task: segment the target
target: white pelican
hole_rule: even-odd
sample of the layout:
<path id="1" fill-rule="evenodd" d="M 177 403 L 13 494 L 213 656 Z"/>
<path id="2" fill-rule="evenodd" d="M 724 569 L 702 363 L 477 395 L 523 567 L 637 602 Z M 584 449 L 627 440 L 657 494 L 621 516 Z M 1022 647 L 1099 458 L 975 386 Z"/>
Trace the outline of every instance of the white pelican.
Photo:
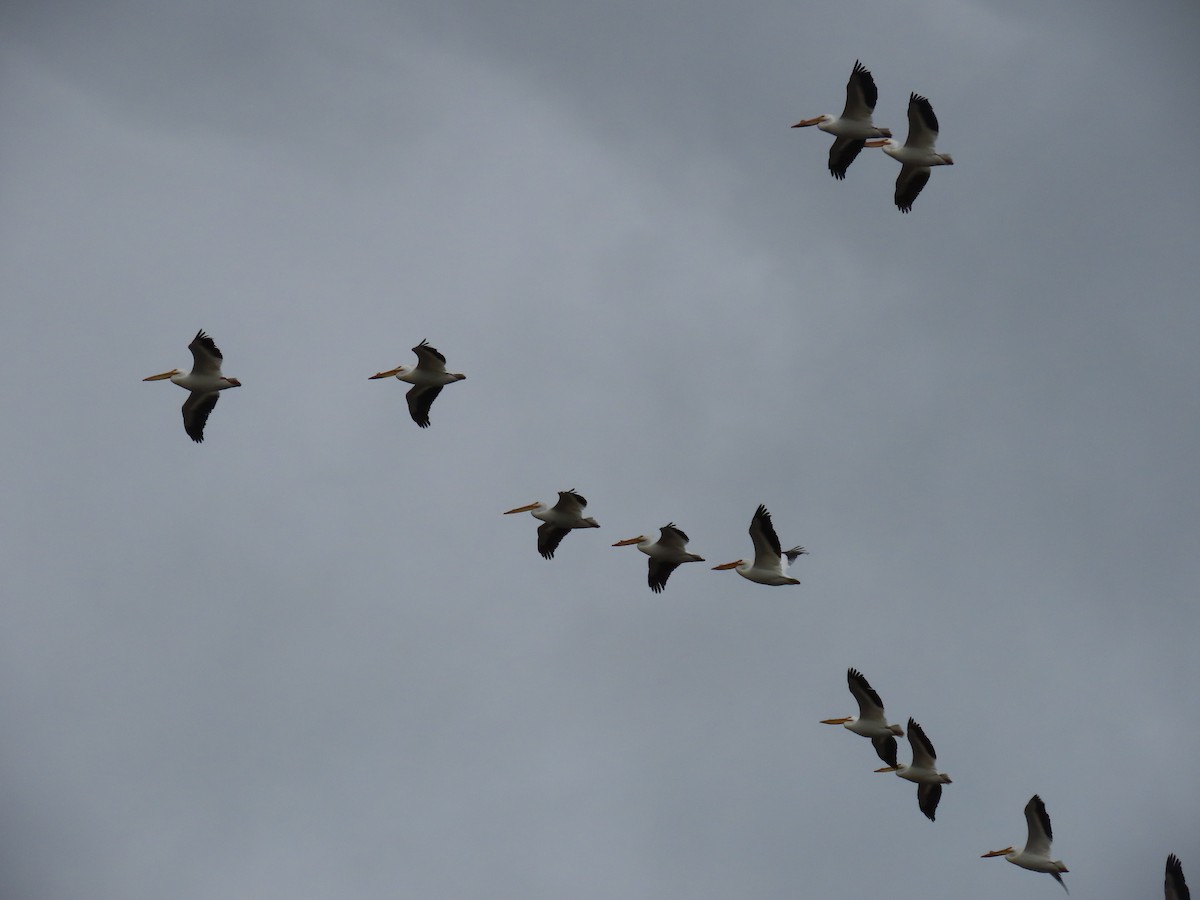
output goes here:
<path id="1" fill-rule="evenodd" d="M 1027 823 L 1027 842 L 1020 852 L 1016 852 L 1012 846 L 982 854 L 981 858 L 1004 856 L 1009 862 L 1032 871 L 1048 873 L 1067 890 L 1065 883 L 1060 874 L 1069 871 L 1061 860 L 1054 860 L 1050 858 L 1051 841 L 1053 836 L 1050 820 L 1040 796 L 1034 795 L 1025 807 L 1024 812 Z"/>
<path id="2" fill-rule="evenodd" d="M 908 109 L 909 129 L 907 138 L 903 147 L 894 139 L 865 142 L 867 147 L 881 147 L 884 152 L 901 163 L 902 168 L 897 178 L 894 198 L 896 206 L 903 213 L 908 213 L 919 194 L 929 180 L 932 166 L 953 165 L 954 161 L 949 154 L 937 153 L 934 149 L 939 129 L 938 120 L 927 97 L 911 93 Z"/>
<path id="3" fill-rule="evenodd" d="M 1165 900 L 1190 900 L 1190 892 L 1184 878 L 1181 861 L 1172 853 L 1167 859 L 1164 886 Z"/>
<path id="4" fill-rule="evenodd" d="M 582 517 L 583 510 L 587 505 L 586 499 L 572 489 L 567 491 L 558 491 L 558 502 L 552 507 L 540 502 L 533 503 L 506 511 L 505 515 L 529 511 L 536 518 L 544 522 L 538 529 L 538 551 L 546 559 L 552 559 L 556 549 L 570 529 L 600 527 L 592 517 Z"/>
<path id="5" fill-rule="evenodd" d="M 872 116 L 877 100 L 877 89 L 871 73 L 857 60 L 846 86 L 846 101 L 841 117 L 825 114 L 801 121 L 790 127 L 797 128 L 815 125 L 823 131 L 836 136 L 829 155 L 829 172 L 838 180 L 844 180 L 848 168 L 862 150 L 868 138 L 891 138 L 892 132 L 888 129 L 874 126 Z"/>
<path id="6" fill-rule="evenodd" d="M 952 783 L 948 775 L 938 772 L 936 766 L 936 751 L 919 724 L 910 717 L 907 724 L 908 739 L 912 749 L 912 765 L 891 765 L 874 771 L 879 772 L 894 772 L 900 777 L 918 784 L 918 803 L 920 809 L 930 821 L 934 821 L 937 807 L 941 799 L 942 785 Z"/>
<path id="7" fill-rule="evenodd" d="M 419 359 L 415 367 L 402 366 L 370 376 L 369 380 L 395 377 L 399 380 L 414 385 L 406 394 L 410 415 L 419 427 L 426 428 L 430 425 L 429 412 L 432 404 L 445 385 L 466 379 L 464 374 L 447 372 L 445 356 L 423 340 L 412 349 Z"/>
<path id="8" fill-rule="evenodd" d="M 179 368 L 147 377 L 143 381 L 169 380 L 191 392 L 182 407 L 182 413 L 185 431 L 196 443 L 204 441 L 203 429 L 210 414 L 217 404 L 219 391 L 242 385 L 237 378 L 222 376 L 221 371 L 222 354 L 210 337 L 201 330 L 188 346 L 193 356 L 193 366 L 190 373 L 184 375 Z"/>
<path id="9" fill-rule="evenodd" d="M 783 553 L 769 513 L 764 505 L 759 505 L 753 517 L 749 530 L 755 551 L 754 564 L 748 564 L 742 559 L 716 566 L 712 570 L 726 570 L 735 568 L 739 575 L 757 583 L 768 585 L 793 585 L 802 583 L 797 579 L 787 576 L 787 565 L 793 563 L 798 556 L 808 552 L 800 545 Z M 787 564 L 783 561 L 786 556 Z"/>
<path id="10" fill-rule="evenodd" d="M 883 703 L 878 694 L 859 670 L 851 668 L 847 674 L 849 689 L 858 702 L 859 716 L 855 718 L 851 716 L 822 720 L 823 724 L 840 724 L 854 733 L 870 739 L 880 759 L 890 767 L 898 767 L 896 737 L 905 735 L 900 725 L 886 723 Z"/>
<path id="11" fill-rule="evenodd" d="M 648 585 L 655 594 L 662 592 L 671 574 L 679 565 L 689 562 L 704 561 L 703 557 L 685 551 L 689 537 L 671 522 L 660 529 L 660 538 L 656 541 L 650 535 L 641 535 L 613 543 L 613 547 L 636 545 L 639 550 L 649 556 L 648 567 Z"/>

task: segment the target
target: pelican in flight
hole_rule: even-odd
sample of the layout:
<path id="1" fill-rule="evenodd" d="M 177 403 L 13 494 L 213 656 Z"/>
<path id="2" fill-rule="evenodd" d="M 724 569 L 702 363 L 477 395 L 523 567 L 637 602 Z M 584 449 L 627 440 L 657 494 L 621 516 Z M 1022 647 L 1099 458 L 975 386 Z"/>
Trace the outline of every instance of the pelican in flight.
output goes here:
<path id="1" fill-rule="evenodd" d="M 504 514 L 513 514 L 527 511 L 544 523 L 538 529 L 538 551 L 546 559 L 552 559 L 556 549 L 570 530 L 580 528 L 599 528 L 598 523 L 591 517 L 583 517 L 582 513 L 587 504 L 587 500 L 573 489 L 558 492 L 558 501 L 552 506 L 538 502 L 508 510 Z"/>
<path id="2" fill-rule="evenodd" d="M 846 101 L 841 117 L 825 114 L 801 121 L 790 127 L 797 128 L 815 125 L 821 130 L 834 135 L 835 139 L 830 151 L 828 167 L 832 176 L 839 180 L 844 180 L 848 168 L 859 154 L 869 138 L 892 138 L 890 129 L 876 127 L 872 121 L 872 114 L 876 105 L 878 93 L 872 74 L 857 60 L 846 86 Z"/>
<path id="3" fill-rule="evenodd" d="M 371 380 L 395 377 L 399 380 L 414 385 L 406 394 L 410 415 L 419 427 L 426 428 L 430 425 L 429 412 L 432 404 L 444 386 L 466 378 L 464 374 L 447 372 L 445 356 L 423 340 L 412 349 L 419 359 L 415 367 L 399 366 L 391 370 L 379 372 L 369 378 Z"/>
<path id="4" fill-rule="evenodd" d="M 1067 891 L 1066 885 L 1060 874 L 1069 871 L 1062 861 L 1050 858 L 1051 841 L 1053 837 L 1050 819 L 1046 811 L 1044 803 L 1038 795 L 1034 795 L 1027 804 L 1024 810 L 1028 833 L 1025 846 L 1018 853 L 1012 846 L 982 854 L 981 858 L 1004 856 L 1009 862 L 1032 871 L 1048 873 Z M 1171 870 L 1168 859 L 1168 876 Z M 1168 890 L 1167 897 L 1171 896 L 1168 882 Z"/>
<path id="5" fill-rule="evenodd" d="M 613 543 L 613 547 L 636 545 L 639 550 L 649 556 L 648 567 L 648 585 L 655 594 L 662 592 L 672 572 L 682 563 L 704 561 L 703 557 L 686 551 L 686 546 L 689 540 L 688 536 L 673 523 L 669 523 L 660 529 L 660 536 L 656 542 L 651 535 L 641 535 Z"/>
<path id="6" fill-rule="evenodd" d="M 735 569 L 743 577 L 760 584 L 771 585 L 793 585 L 802 583 L 797 579 L 787 576 L 787 568 L 798 556 L 808 553 L 803 547 L 797 546 L 784 553 L 768 512 L 764 505 L 759 505 L 753 517 L 749 530 L 755 552 L 754 562 L 750 565 L 743 559 L 716 566 L 712 570 L 722 570 Z"/>
<path id="7" fill-rule="evenodd" d="M 242 386 L 237 378 L 221 375 L 222 353 L 207 334 L 201 329 L 188 346 L 193 356 L 193 366 L 191 372 L 186 374 L 177 369 L 146 377 L 142 381 L 155 381 L 168 379 L 189 391 L 190 395 L 181 408 L 185 431 L 192 440 L 199 443 L 204 441 L 203 430 L 210 414 L 215 407 L 221 390 Z"/>
<path id="8" fill-rule="evenodd" d="M 822 724 L 841 725 L 852 732 L 870 739 L 880 759 L 890 767 L 898 767 L 896 737 L 905 735 L 900 725 L 886 723 L 883 702 L 862 673 L 852 667 L 847 674 L 849 689 L 858 702 L 859 716 L 855 718 L 851 716 L 822 720 Z"/>
<path id="9" fill-rule="evenodd" d="M 1172 853 L 1167 859 L 1164 886 L 1165 900 L 1190 900 L 1190 892 L 1184 878 L 1181 861 Z"/>
<path id="10" fill-rule="evenodd" d="M 866 141 L 865 147 L 882 148 L 884 152 L 901 163 L 902 168 L 897 178 L 894 198 L 896 206 L 903 213 L 908 213 L 919 194 L 929 180 L 932 166 L 953 165 L 954 161 L 949 154 L 937 153 L 934 149 L 939 130 L 938 120 L 927 97 L 911 93 L 908 109 L 909 131 L 903 147 L 894 139 Z"/>
<path id="11" fill-rule="evenodd" d="M 911 716 L 907 724 L 908 739 L 911 745 L 913 757 L 911 765 L 898 765 L 894 764 L 875 770 L 877 772 L 894 772 L 900 777 L 918 784 L 918 804 L 921 811 L 930 821 L 934 821 L 937 808 L 941 798 L 942 785 L 952 783 L 951 778 L 947 775 L 936 770 L 936 751 L 921 727 Z"/>

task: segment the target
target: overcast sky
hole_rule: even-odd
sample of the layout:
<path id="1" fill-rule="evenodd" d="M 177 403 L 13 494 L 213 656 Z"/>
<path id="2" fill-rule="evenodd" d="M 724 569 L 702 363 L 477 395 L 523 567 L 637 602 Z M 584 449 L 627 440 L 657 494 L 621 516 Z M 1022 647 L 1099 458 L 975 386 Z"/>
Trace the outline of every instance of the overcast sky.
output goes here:
<path id="1" fill-rule="evenodd" d="M 1025 840 L 1024 803 L 1043 796 L 1073 898 L 1157 897 L 1169 851 L 1200 884 L 1200 780 L 1196 775 L 1200 554 L 1196 149 L 1200 144 L 1200 13 L 1192 3 L 929 1 L 907 4 L 513 2 L 49 0 L 0 6 L 0 270 L 4 273 L 0 416 L 5 424 L 0 609 L 0 895 L 25 900 L 473 897 L 507 900 L 1059 897 L 1054 881 L 979 854 Z M 938 169 L 908 216 L 892 205 L 896 162 L 866 150 L 840 183 L 826 172 L 830 136 L 789 124 L 840 107 L 855 58 L 872 69 L 880 91 L 875 120 L 903 137 L 909 92 L 930 97 L 955 166 Z M 951 778 L 934 824 L 919 813 L 914 785 L 883 773 L 867 741 L 817 720 L 856 712 L 844 673 L 864 671 L 896 722 L 921 721 Z M 191 361 L 186 344 L 205 328 L 244 387 L 224 393 L 199 446 L 183 434 L 178 387 L 139 379 Z M 784 545 L 804 544 L 799 587 L 766 588 L 709 567 L 750 553 L 748 521 L 759 502 L 768 505 Z M 426 431 L 408 419 L 402 384 L 366 377 L 405 362 L 424 338 L 469 378 L 441 393 Z M 577 487 L 602 529 L 570 534 L 549 563 L 536 554 L 534 519 L 502 511 Z M 648 591 L 644 555 L 609 545 L 674 520 L 708 562 L 679 568 L 661 596 Z"/>

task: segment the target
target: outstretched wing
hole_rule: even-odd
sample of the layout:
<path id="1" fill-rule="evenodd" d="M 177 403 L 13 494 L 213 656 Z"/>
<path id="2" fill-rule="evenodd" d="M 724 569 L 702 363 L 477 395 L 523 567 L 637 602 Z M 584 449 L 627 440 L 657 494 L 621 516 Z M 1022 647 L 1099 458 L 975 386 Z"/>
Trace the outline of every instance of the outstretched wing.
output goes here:
<path id="1" fill-rule="evenodd" d="M 942 784 L 937 783 L 933 784 L 919 784 L 918 789 L 918 803 L 920 809 L 931 822 L 935 820 L 936 811 L 942 795 Z"/>
<path id="2" fill-rule="evenodd" d="M 540 525 L 537 530 L 538 540 L 538 551 L 545 559 L 552 559 L 557 548 L 565 536 L 569 533 L 569 529 L 565 529 L 547 522 Z"/>
<path id="3" fill-rule="evenodd" d="M 204 438 L 203 431 L 209 416 L 218 402 L 219 394 L 214 391 L 209 393 L 190 393 L 182 408 L 183 421 L 186 433 L 194 441 L 198 443 L 203 442 Z"/>
<path id="4" fill-rule="evenodd" d="M 406 398 L 411 417 L 422 429 L 430 426 L 429 412 L 433 402 L 442 390 L 442 386 L 417 385 L 410 389 L 406 394 Z"/>

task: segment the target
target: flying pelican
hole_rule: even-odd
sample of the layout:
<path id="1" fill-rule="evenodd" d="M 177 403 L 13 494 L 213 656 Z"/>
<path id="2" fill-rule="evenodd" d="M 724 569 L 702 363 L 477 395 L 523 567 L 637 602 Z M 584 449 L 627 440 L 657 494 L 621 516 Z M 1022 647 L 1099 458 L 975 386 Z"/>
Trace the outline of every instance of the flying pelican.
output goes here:
<path id="1" fill-rule="evenodd" d="M 660 538 L 656 541 L 650 535 L 641 535 L 613 543 L 613 547 L 636 545 L 639 550 L 649 556 L 648 567 L 648 585 L 655 594 L 662 592 L 672 572 L 680 565 L 687 562 L 704 561 L 702 557 L 685 550 L 689 537 L 671 522 L 660 529 Z"/>
<path id="2" fill-rule="evenodd" d="M 907 725 L 908 737 L 912 750 L 913 760 L 911 765 L 891 765 L 874 771 L 879 772 L 894 772 L 900 777 L 918 784 L 918 803 L 920 809 L 930 821 L 934 821 L 937 808 L 941 798 L 942 784 L 952 783 L 948 775 L 938 772 L 936 766 L 936 751 L 919 724 L 910 717 Z"/>
<path id="3" fill-rule="evenodd" d="M 905 735 L 900 725 L 886 723 L 883 704 L 878 694 L 859 670 L 851 668 L 847 674 L 849 688 L 859 704 L 859 718 L 845 717 L 821 720 L 823 724 L 841 725 L 856 734 L 870 738 L 876 752 L 881 760 L 891 767 L 898 767 L 896 737 Z"/>
<path id="4" fill-rule="evenodd" d="M 1069 871 L 1061 860 L 1054 860 L 1050 858 L 1052 835 L 1051 822 L 1040 796 L 1034 795 L 1027 804 L 1024 810 L 1028 832 L 1026 845 L 1017 853 L 1012 846 L 982 854 L 981 858 L 1004 856 L 1009 862 L 1032 871 L 1051 874 L 1054 879 L 1067 890 L 1065 883 L 1060 874 Z M 1168 884 L 1168 897 L 1172 896 Z M 1168 875 L 1170 872 L 1170 863 L 1168 859 Z"/>
<path id="5" fill-rule="evenodd" d="M 598 524 L 592 517 L 582 517 L 583 510 L 587 505 L 586 499 L 572 489 L 567 491 L 558 491 L 558 502 L 552 507 L 540 502 L 533 503 L 506 511 L 505 515 L 529 511 L 536 518 L 544 522 L 538 529 L 538 551 L 546 559 L 552 559 L 556 549 L 570 529 L 581 528 L 599 528 Z"/>
<path id="6" fill-rule="evenodd" d="M 798 556 L 808 553 L 803 547 L 797 546 L 783 553 L 769 513 L 764 505 L 759 505 L 754 515 L 749 531 L 755 550 L 754 564 L 748 564 L 742 559 L 716 566 L 712 570 L 726 570 L 735 568 L 741 576 L 757 583 L 768 585 L 790 585 L 801 584 L 799 580 L 787 576 L 787 565 L 793 563 Z M 782 560 L 786 556 L 787 564 Z"/>
<path id="7" fill-rule="evenodd" d="M 430 425 L 429 412 L 432 404 L 445 385 L 466 379 L 464 374 L 446 372 L 445 356 L 427 343 L 424 339 L 412 349 L 419 359 L 415 367 L 402 366 L 370 376 L 369 380 L 395 377 L 399 380 L 414 385 L 406 394 L 410 415 L 419 427 L 426 428 Z"/>
<path id="8" fill-rule="evenodd" d="M 929 180 L 932 166 L 953 165 L 954 161 L 949 154 L 937 153 L 934 149 L 939 130 L 938 120 L 927 97 L 911 93 L 908 109 L 909 129 L 907 138 L 903 147 L 894 139 L 866 141 L 865 146 L 874 148 L 881 147 L 885 153 L 902 163 L 902 169 L 897 178 L 894 198 L 896 206 L 903 213 L 908 213 L 919 194 Z"/>
<path id="9" fill-rule="evenodd" d="M 1167 857 L 1164 886 L 1165 900 L 1190 900 L 1190 891 L 1185 881 L 1180 860 L 1173 853 Z"/>
<path id="10" fill-rule="evenodd" d="M 182 407 L 182 413 L 185 431 L 192 440 L 200 444 L 204 439 L 203 430 L 210 414 L 217 404 L 219 391 L 242 385 L 237 378 L 223 376 L 220 369 L 223 356 L 211 338 L 201 329 L 188 346 L 193 356 L 193 366 L 190 373 L 184 375 L 179 368 L 147 377 L 142 381 L 155 381 L 168 379 L 191 392 Z"/>
<path id="11" fill-rule="evenodd" d="M 797 128 L 815 125 L 822 131 L 835 135 L 835 140 L 830 150 L 828 167 L 832 176 L 839 180 L 844 180 L 848 168 L 862 150 L 868 138 L 891 138 L 891 129 L 875 127 L 872 121 L 872 114 L 877 102 L 877 89 L 871 73 L 857 59 L 846 87 L 846 101 L 841 117 L 825 114 L 801 121 L 790 127 Z"/>

